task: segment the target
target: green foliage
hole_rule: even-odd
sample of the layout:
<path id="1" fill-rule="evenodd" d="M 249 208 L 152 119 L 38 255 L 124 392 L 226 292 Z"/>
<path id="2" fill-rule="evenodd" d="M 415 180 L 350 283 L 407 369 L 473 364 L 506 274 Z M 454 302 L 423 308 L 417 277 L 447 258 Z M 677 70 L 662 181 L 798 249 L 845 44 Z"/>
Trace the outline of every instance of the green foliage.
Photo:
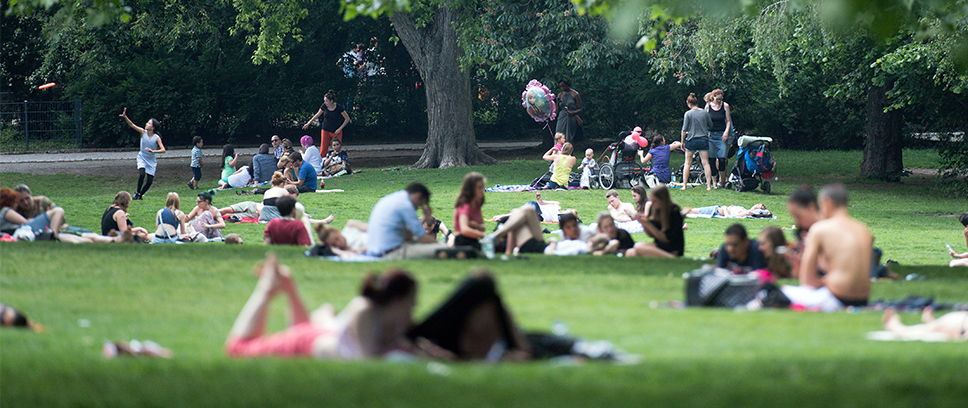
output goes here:
<path id="1" fill-rule="evenodd" d="M 940 143 L 938 149 L 940 157 L 939 176 L 939 182 L 949 196 L 968 198 L 968 140 L 963 132 L 957 135 L 942 134 Z"/>

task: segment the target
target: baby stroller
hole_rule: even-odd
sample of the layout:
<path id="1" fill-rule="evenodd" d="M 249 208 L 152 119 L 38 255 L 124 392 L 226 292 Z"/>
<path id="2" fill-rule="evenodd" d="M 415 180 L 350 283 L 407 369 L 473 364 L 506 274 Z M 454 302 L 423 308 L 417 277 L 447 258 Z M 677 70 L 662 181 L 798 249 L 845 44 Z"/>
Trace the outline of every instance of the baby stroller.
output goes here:
<path id="1" fill-rule="evenodd" d="M 600 157 L 599 162 L 604 163 L 600 167 L 598 174 L 598 183 L 602 189 L 623 188 L 630 188 L 645 183 L 646 170 L 636 159 L 639 148 L 638 144 L 626 144 L 624 138 L 630 132 L 622 132 L 618 141 L 610 144 Z"/>
<path id="2" fill-rule="evenodd" d="M 736 192 L 752 191 L 759 187 L 766 193 L 770 193 L 771 185 L 768 179 L 775 175 L 776 164 L 772 157 L 769 147 L 772 142 L 772 137 L 741 136 L 737 141 L 739 148 L 737 155 L 737 160 L 727 179 L 727 187 L 733 188 Z"/>
<path id="3" fill-rule="evenodd" d="M 706 177 L 704 167 L 702 166 L 702 162 L 698 152 L 687 152 L 684 154 L 694 154 L 693 160 L 690 169 L 688 178 L 686 181 L 687 184 L 693 184 L 706 185 Z M 676 171 L 673 172 L 673 181 L 679 180 L 681 182 L 683 179 L 683 166 L 679 166 Z"/>

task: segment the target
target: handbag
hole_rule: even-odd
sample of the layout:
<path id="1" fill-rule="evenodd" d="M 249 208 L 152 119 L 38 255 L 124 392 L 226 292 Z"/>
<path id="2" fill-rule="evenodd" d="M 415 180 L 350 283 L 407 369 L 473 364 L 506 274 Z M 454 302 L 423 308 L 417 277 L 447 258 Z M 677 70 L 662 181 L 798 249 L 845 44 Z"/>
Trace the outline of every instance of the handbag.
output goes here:
<path id="1" fill-rule="evenodd" d="M 754 274 L 736 275 L 727 270 L 709 265 L 705 265 L 701 268 L 684 274 L 686 282 L 685 293 L 687 306 L 714 307 L 725 307 L 732 308 L 745 305 L 756 298 L 759 287 L 758 277 Z"/>
<path id="2" fill-rule="evenodd" d="M 576 124 L 579 126 L 583 126 L 583 122 L 579 115 L 574 115 Z"/>

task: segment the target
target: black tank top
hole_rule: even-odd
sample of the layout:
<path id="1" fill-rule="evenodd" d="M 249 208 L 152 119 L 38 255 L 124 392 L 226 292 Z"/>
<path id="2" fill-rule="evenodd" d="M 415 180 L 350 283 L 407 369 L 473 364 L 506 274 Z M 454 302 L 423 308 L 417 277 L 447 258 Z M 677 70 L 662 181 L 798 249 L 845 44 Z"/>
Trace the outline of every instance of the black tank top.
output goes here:
<path id="1" fill-rule="evenodd" d="M 726 129 L 726 119 L 725 102 L 718 111 L 712 108 L 712 106 L 709 107 L 708 113 L 712 121 L 713 125 L 709 130 L 712 132 L 716 132 L 723 133 Z"/>
<path id="2" fill-rule="evenodd" d="M 117 211 L 123 211 L 117 207 L 111 206 L 106 210 L 102 216 L 101 227 L 101 235 L 108 235 L 111 229 L 119 231 L 119 227 L 116 221 L 113 217 Z M 134 224 L 129 220 L 127 220 L 127 224 L 130 226 Z"/>

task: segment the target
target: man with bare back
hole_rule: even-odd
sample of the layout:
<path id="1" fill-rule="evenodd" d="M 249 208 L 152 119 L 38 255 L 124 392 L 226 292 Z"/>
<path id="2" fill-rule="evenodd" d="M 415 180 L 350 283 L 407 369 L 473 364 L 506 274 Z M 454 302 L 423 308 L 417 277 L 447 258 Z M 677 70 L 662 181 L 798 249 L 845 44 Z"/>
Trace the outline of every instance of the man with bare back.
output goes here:
<path id="1" fill-rule="evenodd" d="M 818 198 L 821 220 L 812 225 L 806 237 L 799 272 L 800 286 L 783 286 L 782 291 L 793 303 L 828 311 L 838 310 L 846 306 L 863 306 L 867 304 L 870 291 L 870 272 L 873 247 L 873 237 L 865 225 L 849 216 L 847 208 L 848 199 L 846 190 L 842 184 L 828 185 L 821 191 Z"/>

